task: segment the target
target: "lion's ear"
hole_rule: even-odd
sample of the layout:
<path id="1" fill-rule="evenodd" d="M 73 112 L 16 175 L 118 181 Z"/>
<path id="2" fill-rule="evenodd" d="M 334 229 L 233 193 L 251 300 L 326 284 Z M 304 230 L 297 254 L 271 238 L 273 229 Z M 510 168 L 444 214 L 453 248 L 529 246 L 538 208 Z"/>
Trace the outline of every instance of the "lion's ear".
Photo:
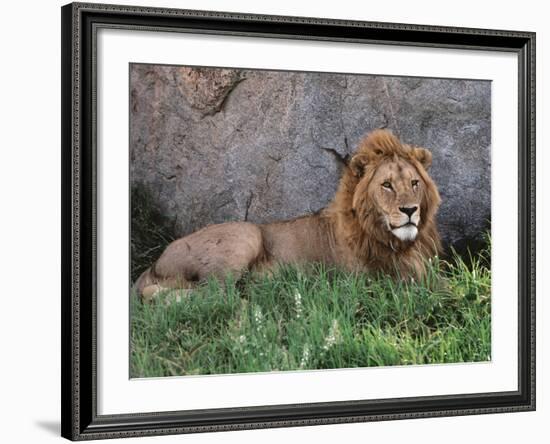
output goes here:
<path id="1" fill-rule="evenodd" d="M 351 170 L 356 177 L 360 177 L 364 174 L 364 170 L 369 160 L 367 154 L 355 154 L 351 159 L 348 164 Z"/>
<path id="2" fill-rule="evenodd" d="M 413 148 L 412 153 L 414 158 L 422 164 L 422 165 L 426 170 L 430 168 L 432 161 L 432 156 L 431 152 L 424 148 L 422 148 L 416 147 L 418 148 Z"/>

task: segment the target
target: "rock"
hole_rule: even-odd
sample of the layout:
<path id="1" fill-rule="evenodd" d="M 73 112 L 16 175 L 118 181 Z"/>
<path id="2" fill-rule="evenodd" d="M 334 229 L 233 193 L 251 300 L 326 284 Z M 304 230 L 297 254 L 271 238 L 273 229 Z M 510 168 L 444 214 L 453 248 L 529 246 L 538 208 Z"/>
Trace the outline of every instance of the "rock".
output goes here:
<path id="1" fill-rule="evenodd" d="M 183 96 L 193 108 L 202 114 L 202 116 L 211 115 L 219 112 L 225 100 L 229 93 L 235 86 L 239 80 L 240 71 L 229 69 L 222 69 L 214 70 L 206 68 L 197 68 L 179 67 L 174 70 L 174 80 Z"/>
<path id="2" fill-rule="evenodd" d="M 491 207 L 491 84 L 487 81 L 224 69 L 194 68 L 135 64 L 131 66 L 130 145 L 132 183 L 142 183 L 151 191 L 166 214 L 175 218 L 179 235 L 188 234 L 208 224 L 232 220 L 245 220 L 262 223 L 294 217 L 317 211 L 327 205 L 336 190 L 342 167 L 364 134 L 376 128 L 389 128 L 405 142 L 426 147 L 433 152 L 432 176 L 438 185 L 442 199 L 438 220 L 444 243 L 462 250 L 467 246 L 476 249 L 483 234 L 490 227 Z"/>

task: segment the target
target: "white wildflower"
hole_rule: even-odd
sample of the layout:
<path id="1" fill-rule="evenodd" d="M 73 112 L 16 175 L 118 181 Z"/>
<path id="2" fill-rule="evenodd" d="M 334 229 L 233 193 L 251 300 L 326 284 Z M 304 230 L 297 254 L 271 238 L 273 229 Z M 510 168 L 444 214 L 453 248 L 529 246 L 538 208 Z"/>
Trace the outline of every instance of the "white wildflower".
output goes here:
<path id="1" fill-rule="evenodd" d="M 256 326 L 258 331 L 261 330 L 263 319 L 263 314 L 260 307 L 256 306 L 254 310 L 254 318 Z"/>
<path id="2" fill-rule="evenodd" d="M 332 324 L 327 337 L 325 338 L 325 342 L 323 346 L 323 350 L 327 351 L 333 346 L 341 341 L 341 334 L 339 328 L 338 321 L 335 319 Z"/>
<path id="3" fill-rule="evenodd" d="M 307 364 L 309 360 L 310 352 L 309 345 L 306 343 L 303 350 L 302 357 L 300 363 L 300 368 L 304 368 Z"/>
<path id="4" fill-rule="evenodd" d="M 298 290 L 295 290 L 294 295 L 295 306 L 296 314 L 296 318 L 300 320 L 302 313 L 303 310 L 302 305 L 302 299 L 301 295 Z"/>
<path id="5" fill-rule="evenodd" d="M 260 307 L 256 306 L 254 310 L 254 319 L 256 326 L 256 330 L 257 332 L 262 334 L 263 339 L 266 339 L 267 337 L 266 333 L 263 329 L 263 323 L 264 317 Z"/>
<path id="6" fill-rule="evenodd" d="M 245 335 L 241 335 L 240 337 L 239 335 L 239 342 L 242 344 L 246 342 L 246 337 Z"/>

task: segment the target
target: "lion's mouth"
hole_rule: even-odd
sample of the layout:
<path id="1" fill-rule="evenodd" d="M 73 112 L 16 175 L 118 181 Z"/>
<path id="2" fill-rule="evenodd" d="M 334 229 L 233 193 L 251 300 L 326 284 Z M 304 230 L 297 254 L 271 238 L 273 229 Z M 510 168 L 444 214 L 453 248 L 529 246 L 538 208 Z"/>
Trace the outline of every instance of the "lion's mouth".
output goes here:
<path id="1" fill-rule="evenodd" d="M 411 221 L 409 221 L 404 224 L 399 226 L 395 226 L 390 223 L 389 225 L 390 225 L 391 230 L 393 230 L 406 227 L 408 226 L 412 226 L 417 228 L 417 225 Z"/>
<path id="2" fill-rule="evenodd" d="M 391 229 L 391 232 L 398 238 L 402 241 L 407 242 L 411 242 L 415 240 L 417 236 L 418 232 L 417 225 L 410 221 L 402 225 Z"/>

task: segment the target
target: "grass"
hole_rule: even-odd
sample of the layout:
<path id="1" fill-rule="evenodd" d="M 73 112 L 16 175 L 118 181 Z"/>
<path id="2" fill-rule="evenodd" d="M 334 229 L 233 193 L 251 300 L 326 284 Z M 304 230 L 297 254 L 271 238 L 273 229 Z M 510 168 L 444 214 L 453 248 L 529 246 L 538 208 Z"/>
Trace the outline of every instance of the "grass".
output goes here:
<path id="1" fill-rule="evenodd" d="M 131 377 L 140 377 L 257 372 L 485 361 L 490 360 L 491 350 L 490 300 L 491 276 L 487 263 L 490 256 L 488 249 L 466 261 L 456 254 L 449 262 L 438 259 L 430 263 L 428 276 L 421 282 L 394 280 L 386 276 L 369 277 L 313 265 L 306 270 L 290 267 L 282 268 L 271 277 L 248 275 L 237 282 L 230 277 L 223 283 L 211 280 L 176 302 L 174 292 L 162 295 L 157 303 L 146 305 L 132 298 L 131 311 Z"/>

